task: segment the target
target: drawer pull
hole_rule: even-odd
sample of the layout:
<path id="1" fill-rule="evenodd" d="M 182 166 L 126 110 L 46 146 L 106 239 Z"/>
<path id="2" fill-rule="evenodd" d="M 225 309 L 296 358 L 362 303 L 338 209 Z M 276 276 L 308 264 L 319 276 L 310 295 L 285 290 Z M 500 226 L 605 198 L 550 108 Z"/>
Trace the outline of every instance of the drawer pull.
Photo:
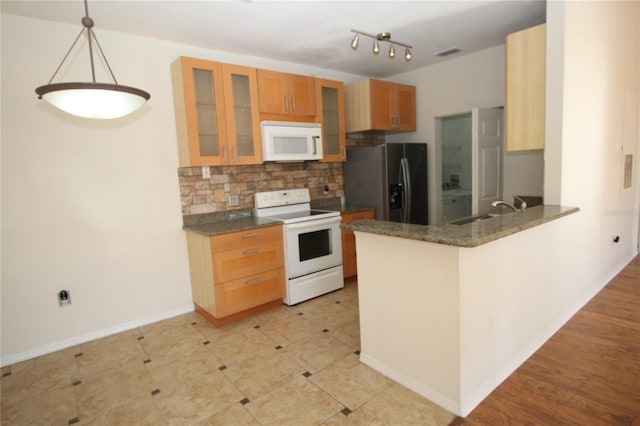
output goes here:
<path id="1" fill-rule="evenodd" d="M 245 285 L 251 285 L 256 284 L 262 282 L 262 278 L 260 277 L 259 277 L 245 281 Z"/>
<path id="2" fill-rule="evenodd" d="M 244 255 L 251 255 L 259 253 L 260 250 L 258 249 L 251 249 L 243 252 Z"/>
<path id="3" fill-rule="evenodd" d="M 258 233 L 256 232 L 251 233 L 242 235 L 242 238 L 250 238 L 258 236 Z"/>

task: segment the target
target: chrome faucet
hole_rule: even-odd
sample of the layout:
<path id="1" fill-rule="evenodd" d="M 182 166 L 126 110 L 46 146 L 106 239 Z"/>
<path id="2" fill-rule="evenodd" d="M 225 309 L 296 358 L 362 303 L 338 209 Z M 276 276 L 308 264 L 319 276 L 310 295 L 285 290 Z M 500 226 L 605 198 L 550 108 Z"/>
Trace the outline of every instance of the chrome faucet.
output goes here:
<path id="1" fill-rule="evenodd" d="M 521 209 L 516 208 L 513 204 L 510 203 L 505 201 L 499 200 L 500 201 L 495 201 L 490 204 L 494 207 L 496 207 L 502 205 L 504 205 L 510 208 L 515 212 L 520 211 L 524 211 L 526 207 L 526 203 L 522 202 L 521 207 Z"/>
<path id="2" fill-rule="evenodd" d="M 521 202 L 520 206 L 520 210 L 523 211 L 527 208 L 527 204 L 520 196 L 516 195 L 514 195 L 514 198 Z"/>

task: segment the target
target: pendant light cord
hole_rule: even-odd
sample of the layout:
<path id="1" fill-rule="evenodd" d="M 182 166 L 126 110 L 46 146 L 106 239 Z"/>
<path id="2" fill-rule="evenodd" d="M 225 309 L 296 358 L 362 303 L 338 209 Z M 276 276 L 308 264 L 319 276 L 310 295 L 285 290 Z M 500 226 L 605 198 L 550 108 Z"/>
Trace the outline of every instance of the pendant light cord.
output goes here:
<path id="1" fill-rule="evenodd" d="M 82 24 L 87 30 L 88 43 L 89 47 L 90 63 L 91 66 L 92 80 L 94 84 L 96 82 L 95 75 L 95 69 L 93 56 L 92 41 L 92 29 L 94 22 L 89 16 L 88 8 L 88 4 L 87 0 L 84 0 L 85 11 L 85 15 L 82 19 Z"/>
<path id="2" fill-rule="evenodd" d="M 67 58 L 73 49 L 76 44 L 78 40 L 84 32 L 85 28 L 83 27 L 73 43 L 68 51 L 55 71 L 48 83 L 48 84 L 52 84 L 51 83 L 61 68 Z"/>
<path id="3" fill-rule="evenodd" d="M 85 30 L 87 31 L 92 78 L 92 82 L 96 83 L 92 43 L 92 37 L 95 42 L 101 56 L 116 86 L 118 85 L 118 83 L 99 42 L 92 28 L 94 24 L 93 20 L 89 17 L 87 0 L 84 0 L 85 8 L 85 17 L 82 18 L 82 23 L 83 27 L 52 76 L 48 83 L 51 84 L 51 83 L 59 71 Z"/>

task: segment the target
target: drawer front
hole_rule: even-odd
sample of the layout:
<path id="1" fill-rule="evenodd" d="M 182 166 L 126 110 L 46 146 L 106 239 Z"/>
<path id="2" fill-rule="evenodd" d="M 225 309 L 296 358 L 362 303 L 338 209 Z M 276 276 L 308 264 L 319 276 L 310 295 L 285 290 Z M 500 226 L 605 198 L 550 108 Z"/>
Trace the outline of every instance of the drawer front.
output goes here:
<path id="1" fill-rule="evenodd" d="M 343 272 L 345 279 L 357 275 L 356 244 L 354 231 L 348 230 L 342 230 L 343 265 Z M 374 209 L 360 212 L 342 215 L 342 223 L 354 222 L 355 221 L 375 218 Z"/>
<path id="2" fill-rule="evenodd" d="M 279 299 L 283 299 L 285 292 L 285 287 L 284 268 L 277 269 L 258 274 L 253 275 L 215 285 L 216 309 L 217 317 L 222 317 L 236 313 Z"/>
<path id="3" fill-rule="evenodd" d="M 213 259 L 214 279 L 215 283 L 221 283 L 230 280 L 232 280 L 270 270 L 284 267 L 284 262 L 283 247 L 280 235 L 278 241 L 273 241 L 258 245 L 250 245 L 232 250 L 228 250 L 212 254 Z"/>
<path id="4" fill-rule="evenodd" d="M 212 237 L 211 239 L 212 253 L 249 247 L 275 241 L 282 241 L 282 225 L 273 226 L 253 229 L 245 231 L 230 233 Z"/>
<path id="5" fill-rule="evenodd" d="M 355 213 L 351 213 L 342 215 L 342 223 L 346 223 L 361 220 L 370 219 L 374 219 L 374 211 L 372 210 L 366 210 L 368 211 L 364 211 Z"/>

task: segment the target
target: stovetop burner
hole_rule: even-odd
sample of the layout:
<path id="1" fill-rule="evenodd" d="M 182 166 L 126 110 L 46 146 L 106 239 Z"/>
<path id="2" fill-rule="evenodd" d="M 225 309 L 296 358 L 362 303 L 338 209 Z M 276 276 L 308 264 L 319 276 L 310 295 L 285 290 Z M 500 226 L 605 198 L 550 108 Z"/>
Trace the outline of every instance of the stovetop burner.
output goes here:
<path id="1" fill-rule="evenodd" d="M 310 197 L 308 188 L 299 189 L 254 193 L 254 214 L 258 217 L 267 217 L 279 220 L 286 224 L 339 216 L 339 212 L 335 211 L 319 210 L 310 208 Z"/>

